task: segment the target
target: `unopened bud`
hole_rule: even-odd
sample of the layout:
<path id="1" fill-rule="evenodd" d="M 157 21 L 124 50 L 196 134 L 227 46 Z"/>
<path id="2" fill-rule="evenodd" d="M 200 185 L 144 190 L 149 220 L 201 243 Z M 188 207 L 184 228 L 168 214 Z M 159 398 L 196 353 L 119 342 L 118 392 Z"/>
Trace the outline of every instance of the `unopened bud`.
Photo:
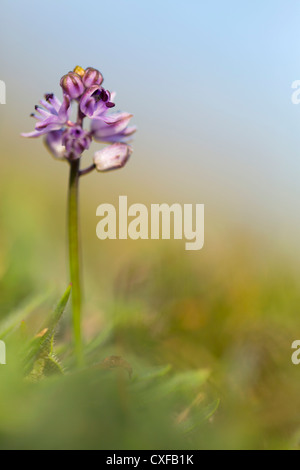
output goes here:
<path id="1" fill-rule="evenodd" d="M 90 67 L 86 69 L 84 75 L 82 79 L 84 84 L 86 88 L 89 88 L 96 85 L 100 86 L 103 82 L 103 77 L 101 73 L 97 70 L 93 68 Z"/>
<path id="2" fill-rule="evenodd" d="M 83 93 L 85 90 L 81 77 L 76 73 L 74 72 L 69 72 L 68 74 L 63 77 L 62 78 L 60 84 L 66 94 L 72 99 L 76 99 L 80 97 Z"/>

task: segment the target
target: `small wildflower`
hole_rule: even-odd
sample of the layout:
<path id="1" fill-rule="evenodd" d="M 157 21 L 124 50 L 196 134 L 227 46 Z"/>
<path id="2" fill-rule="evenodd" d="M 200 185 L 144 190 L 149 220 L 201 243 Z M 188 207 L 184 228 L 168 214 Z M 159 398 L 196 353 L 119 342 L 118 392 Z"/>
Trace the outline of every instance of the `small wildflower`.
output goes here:
<path id="1" fill-rule="evenodd" d="M 115 93 L 111 93 L 102 87 L 103 77 L 99 71 L 91 67 L 84 69 L 78 66 L 73 71 L 63 76 L 60 82 L 64 94 L 62 103 L 54 94 L 45 94 L 45 99 L 40 101 L 40 105 L 35 107 L 35 112 L 31 115 L 38 121 L 33 132 L 21 135 L 25 137 L 34 137 L 45 136 L 45 143 L 48 149 L 55 158 L 70 161 L 81 159 L 83 152 L 89 149 L 93 139 L 98 142 L 113 144 L 95 153 L 94 158 L 94 167 L 101 172 L 123 167 L 128 160 L 132 152 L 132 148 L 128 146 L 127 142 L 136 131 L 136 126 L 128 126 L 133 114 L 121 112 L 110 113 L 114 105 Z M 78 117 L 76 122 L 70 121 L 72 102 L 78 106 Z M 89 130 L 85 130 L 83 126 L 85 118 L 89 118 L 91 122 Z"/>
<path id="2" fill-rule="evenodd" d="M 90 67 L 85 70 L 77 65 L 73 71 L 63 76 L 60 82 L 63 92 L 63 99 L 62 103 L 54 94 L 47 94 L 36 108 L 32 115 L 37 121 L 34 132 L 21 134 L 25 137 L 34 137 L 44 136 L 46 147 L 55 158 L 69 162 L 70 170 L 68 201 L 68 224 L 70 279 L 72 287 L 72 310 L 74 343 L 78 365 L 82 367 L 83 359 L 83 351 L 81 327 L 81 280 L 79 234 L 79 208 L 78 201 L 80 177 L 94 171 L 104 172 L 124 167 L 132 153 L 132 149 L 127 142 L 137 129 L 133 126 L 129 126 L 132 115 L 128 113 L 115 112 L 111 113 L 114 103 L 115 93 L 111 93 L 102 87 L 103 77 L 99 71 Z M 90 148 L 92 140 L 110 144 L 94 153 L 93 164 L 82 170 L 80 166 L 83 153 Z M 77 118 L 75 122 L 71 120 L 73 103 L 77 108 Z M 84 126 L 86 117 L 91 120 L 90 126 Z"/>
<path id="3" fill-rule="evenodd" d="M 40 101 L 41 106 L 35 106 L 35 111 L 37 111 L 30 116 L 34 117 L 38 121 L 35 127 L 35 131 L 26 134 L 26 133 L 21 136 L 28 137 L 38 137 L 46 134 L 51 131 L 55 131 L 60 129 L 67 124 L 70 116 L 71 110 L 71 100 L 69 96 L 65 95 L 62 103 L 56 98 L 54 94 L 45 95 L 45 100 Z"/>
<path id="4" fill-rule="evenodd" d="M 107 111 L 111 108 L 115 106 L 111 101 L 111 95 L 108 91 L 101 87 L 94 85 L 86 90 L 82 97 L 80 101 L 80 109 L 83 114 L 88 117 L 92 119 L 101 119 L 105 120 Z"/>

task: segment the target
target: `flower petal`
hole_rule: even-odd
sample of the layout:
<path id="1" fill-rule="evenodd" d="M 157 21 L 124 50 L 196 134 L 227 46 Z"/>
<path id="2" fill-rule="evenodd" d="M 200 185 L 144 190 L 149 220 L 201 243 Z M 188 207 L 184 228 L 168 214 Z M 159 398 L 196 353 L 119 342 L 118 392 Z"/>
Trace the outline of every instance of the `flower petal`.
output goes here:
<path id="1" fill-rule="evenodd" d="M 94 139 L 96 140 L 107 143 L 117 143 L 115 142 L 123 143 L 128 142 L 133 134 L 137 131 L 137 127 L 136 126 L 132 126 L 127 128 L 123 131 L 113 135 L 106 136 L 101 139 Z"/>
<path id="2" fill-rule="evenodd" d="M 126 144 L 122 143 L 115 143 L 95 153 L 94 158 L 94 162 L 98 171 L 103 172 L 121 168 L 124 167 L 132 153 L 132 148 Z"/>
<path id="3" fill-rule="evenodd" d="M 45 144 L 48 149 L 50 152 L 55 158 L 62 159 L 64 158 L 66 152 L 66 148 L 62 143 L 63 130 L 59 130 L 57 131 L 49 132 L 46 137 L 45 140 Z"/>
<path id="4" fill-rule="evenodd" d="M 21 136 L 27 138 L 36 138 L 41 136 L 45 134 L 47 131 L 46 132 L 38 131 L 32 131 L 34 132 L 26 133 L 22 133 Z"/>
<path id="5" fill-rule="evenodd" d="M 60 130 L 62 128 L 63 124 L 53 120 L 52 118 L 46 119 L 48 120 L 38 122 L 35 127 L 35 130 L 39 132 L 40 134 L 38 135 L 43 135 L 49 132 L 54 131 Z"/>
<path id="6" fill-rule="evenodd" d="M 86 91 L 82 96 L 80 102 L 80 109 L 83 114 L 91 118 L 95 112 L 97 102 L 96 101 L 94 97 L 95 93 L 99 92 L 100 94 L 101 87 L 95 85 L 86 90 Z"/>
<path id="7" fill-rule="evenodd" d="M 61 101 L 53 94 L 49 94 L 45 96 L 48 100 L 48 101 L 53 107 L 57 113 L 58 113 L 62 105 Z"/>
<path id="8" fill-rule="evenodd" d="M 130 119 L 134 116 L 131 114 L 118 112 L 120 113 L 114 113 L 109 116 L 105 116 L 102 120 L 93 120 L 91 126 L 91 130 L 93 133 L 95 138 L 100 137 L 107 136 L 118 133 L 124 130 L 128 126 Z"/>
<path id="9" fill-rule="evenodd" d="M 50 102 L 47 101 L 43 99 L 41 101 L 40 99 L 40 104 L 52 114 L 55 115 L 57 115 L 57 111 Z"/>
<path id="10" fill-rule="evenodd" d="M 102 142 L 113 143 L 117 142 L 121 143 L 126 142 L 129 138 L 136 130 L 136 126 L 127 127 L 133 115 L 125 112 L 119 112 L 113 114 L 109 116 L 111 122 L 107 124 L 107 116 L 103 116 L 102 120 L 93 120 L 91 126 L 91 132 L 95 140 Z"/>
<path id="11" fill-rule="evenodd" d="M 103 119 L 103 115 L 105 115 L 106 111 L 107 113 L 109 109 L 104 101 L 99 101 L 96 106 L 94 114 L 90 116 L 91 118 L 96 119 Z"/>
<path id="12" fill-rule="evenodd" d="M 62 105 L 60 109 L 59 108 L 58 117 L 60 121 L 62 121 L 63 124 L 67 122 L 69 119 L 71 111 L 71 100 L 69 96 L 68 95 L 64 95 L 64 97 Z"/>
<path id="13" fill-rule="evenodd" d="M 41 116 L 37 115 L 38 120 L 39 119 L 40 120 L 49 118 L 51 115 L 51 113 L 47 110 L 46 110 L 39 106 L 36 106 L 35 109 L 40 115 Z"/>

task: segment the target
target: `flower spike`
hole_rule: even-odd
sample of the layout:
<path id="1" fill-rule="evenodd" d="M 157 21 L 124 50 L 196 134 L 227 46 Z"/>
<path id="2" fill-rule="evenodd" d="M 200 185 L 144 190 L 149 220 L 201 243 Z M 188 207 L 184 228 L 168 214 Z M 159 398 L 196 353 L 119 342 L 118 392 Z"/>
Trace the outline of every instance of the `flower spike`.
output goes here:
<path id="1" fill-rule="evenodd" d="M 95 153 L 95 166 L 100 171 L 106 171 L 117 168 L 121 168 L 127 162 L 132 151 L 131 147 L 125 145 L 136 131 L 136 127 L 129 124 L 133 114 L 122 112 L 110 113 L 114 105 L 115 93 L 111 93 L 102 86 L 104 76 L 96 69 L 89 66 L 86 70 L 77 65 L 73 71 L 63 76 L 60 82 L 64 94 L 62 103 L 53 93 L 47 94 L 35 108 L 35 112 L 31 116 L 37 120 L 34 131 L 21 136 L 36 138 L 34 137 L 45 136 L 45 143 L 47 148 L 54 157 L 71 162 L 80 159 L 85 151 L 89 149 L 92 140 L 112 145 Z M 78 119 L 75 123 L 70 120 L 72 104 L 78 102 Z M 85 130 L 83 123 L 86 118 L 91 119 L 90 130 Z"/>

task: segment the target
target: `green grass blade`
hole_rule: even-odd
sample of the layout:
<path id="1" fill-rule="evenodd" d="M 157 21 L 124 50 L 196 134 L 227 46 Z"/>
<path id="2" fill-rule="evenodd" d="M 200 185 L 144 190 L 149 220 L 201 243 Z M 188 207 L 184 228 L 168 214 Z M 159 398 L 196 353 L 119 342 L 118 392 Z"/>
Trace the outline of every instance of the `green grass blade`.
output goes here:
<path id="1" fill-rule="evenodd" d="M 72 288 L 70 284 L 60 300 L 57 306 L 44 326 L 42 330 L 46 331 L 40 336 L 35 337 L 29 344 L 26 349 L 25 356 L 25 372 L 29 372 L 32 368 L 35 361 L 40 357 L 48 357 L 51 352 L 53 345 L 53 338 L 56 331 L 57 326 L 64 312 L 70 297 L 71 292 Z"/>

